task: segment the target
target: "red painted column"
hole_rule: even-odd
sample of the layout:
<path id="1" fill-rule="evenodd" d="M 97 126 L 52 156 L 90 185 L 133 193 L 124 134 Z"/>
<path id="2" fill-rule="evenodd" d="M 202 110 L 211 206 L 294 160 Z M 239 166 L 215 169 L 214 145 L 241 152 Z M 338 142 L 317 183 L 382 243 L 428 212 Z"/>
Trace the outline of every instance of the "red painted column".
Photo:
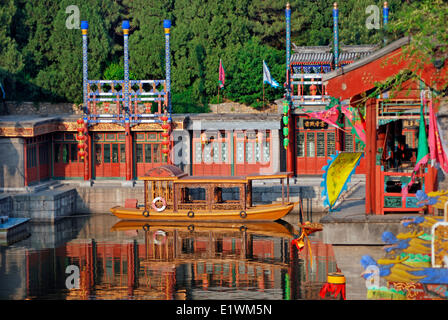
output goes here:
<path id="1" fill-rule="evenodd" d="M 132 137 L 130 127 L 130 123 L 126 121 L 125 128 L 125 142 L 126 162 L 126 180 L 129 180 L 128 181 L 133 179 L 133 174 L 132 170 L 133 166 L 132 149 Z"/>
<path id="2" fill-rule="evenodd" d="M 376 201 L 382 201 L 382 199 L 375 199 L 376 189 L 375 177 L 376 155 L 376 99 L 369 99 L 366 103 L 366 145 L 365 152 L 367 169 L 366 176 L 366 205 L 365 203 L 366 214 L 376 214 Z"/>
<path id="3" fill-rule="evenodd" d="M 89 159 L 93 159 L 93 157 L 91 157 L 91 152 L 93 152 L 92 143 L 92 138 L 90 132 L 86 131 L 86 133 L 85 133 L 87 138 L 86 142 L 87 146 L 86 155 L 84 159 L 84 179 L 85 181 L 90 180 L 90 178 L 92 175 L 91 169 L 93 165 L 90 162 L 92 161 Z M 86 129 L 88 130 L 87 127 L 86 125 Z"/>
<path id="4" fill-rule="evenodd" d="M 295 123 L 295 118 L 290 109 L 289 112 L 288 133 L 289 139 L 289 143 L 286 154 L 287 167 L 286 171 L 295 174 L 294 167 L 294 148 L 296 144 Z"/>
<path id="5" fill-rule="evenodd" d="M 25 137 L 24 142 L 24 185 L 27 186 L 28 186 L 28 170 L 27 166 L 28 162 L 27 155 L 27 140 Z"/>

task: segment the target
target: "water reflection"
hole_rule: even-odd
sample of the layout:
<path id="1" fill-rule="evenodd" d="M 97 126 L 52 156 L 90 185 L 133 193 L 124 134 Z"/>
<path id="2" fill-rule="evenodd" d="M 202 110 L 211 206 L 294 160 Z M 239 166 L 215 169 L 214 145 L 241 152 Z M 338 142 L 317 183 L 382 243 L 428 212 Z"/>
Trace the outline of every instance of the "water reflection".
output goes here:
<path id="1" fill-rule="evenodd" d="M 336 272 L 336 263 L 331 245 L 314 240 L 299 253 L 291 241 L 298 233 L 291 224 L 284 222 L 234 224 L 230 223 L 206 224 L 117 222 L 115 217 L 104 215 L 98 216 L 94 215 L 75 225 L 82 226 L 73 238 L 60 245 L 43 248 L 41 244 L 35 249 L 32 241 L 1 249 L 0 279 L 1 283 L 0 298 L 7 299 L 37 298 L 42 299 L 214 299 L 320 299 L 319 291 L 325 282 L 328 272 Z M 66 272 L 66 268 L 72 265 L 79 268 L 79 288 L 67 289 L 67 280 L 72 274 Z"/>

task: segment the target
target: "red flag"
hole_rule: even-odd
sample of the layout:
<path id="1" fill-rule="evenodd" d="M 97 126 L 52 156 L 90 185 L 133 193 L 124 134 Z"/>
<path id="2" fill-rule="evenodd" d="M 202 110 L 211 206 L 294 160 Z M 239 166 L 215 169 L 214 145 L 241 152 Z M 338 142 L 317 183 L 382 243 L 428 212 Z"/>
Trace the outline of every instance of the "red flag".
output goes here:
<path id="1" fill-rule="evenodd" d="M 220 59 L 219 70 L 219 87 L 222 88 L 224 87 L 225 83 L 225 72 L 224 68 L 222 64 L 222 62 Z"/>

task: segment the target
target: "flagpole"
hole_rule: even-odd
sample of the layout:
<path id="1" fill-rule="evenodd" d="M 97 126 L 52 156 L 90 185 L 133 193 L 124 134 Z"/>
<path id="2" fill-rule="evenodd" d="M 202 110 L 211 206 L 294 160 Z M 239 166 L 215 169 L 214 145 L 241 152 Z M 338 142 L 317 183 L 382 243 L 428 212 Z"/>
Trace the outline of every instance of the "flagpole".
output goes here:
<path id="1" fill-rule="evenodd" d="M 263 107 L 262 108 L 264 109 L 265 93 L 264 86 L 264 80 L 263 83 Z"/>

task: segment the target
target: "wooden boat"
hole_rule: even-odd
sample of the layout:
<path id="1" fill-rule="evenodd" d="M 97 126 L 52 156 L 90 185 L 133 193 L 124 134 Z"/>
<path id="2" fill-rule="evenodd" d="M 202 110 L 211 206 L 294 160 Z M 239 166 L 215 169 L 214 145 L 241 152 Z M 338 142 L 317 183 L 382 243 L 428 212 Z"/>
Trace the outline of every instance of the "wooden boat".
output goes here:
<path id="1" fill-rule="evenodd" d="M 295 203 L 289 202 L 289 173 L 281 173 L 269 175 L 254 175 L 241 177 L 201 177 L 189 176 L 177 167 L 170 165 L 165 165 L 152 169 L 140 179 L 144 181 L 144 204 L 140 207 L 135 199 L 127 199 L 125 206 L 117 206 L 110 209 L 112 213 L 120 219 L 129 220 L 170 221 L 274 221 L 286 216 L 294 207 Z M 281 203 L 253 205 L 252 200 L 252 181 L 264 179 L 280 179 L 282 186 L 282 199 Z M 223 189 L 232 189 L 237 194 L 239 199 L 223 200 Z M 194 197 L 192 191 L 199 191 L 202 197 Z M 286 198 L 285 193 L 284 179 L 287 181 L 286 192 Z"/>

